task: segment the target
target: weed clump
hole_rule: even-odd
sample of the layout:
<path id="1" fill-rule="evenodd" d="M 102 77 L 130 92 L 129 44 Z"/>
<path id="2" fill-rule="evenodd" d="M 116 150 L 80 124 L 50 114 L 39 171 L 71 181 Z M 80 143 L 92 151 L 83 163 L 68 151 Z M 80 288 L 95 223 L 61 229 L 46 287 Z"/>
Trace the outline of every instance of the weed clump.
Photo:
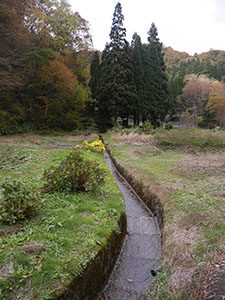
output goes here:
<path id="1" fill-rule="evenodd" d="M 0 154 L 0 170 L 3 169 L 15 169 L 19 167 L 29 161 L 31 157 L 26 153 L 23 152 L 25 151 L 21 151 L 17 149 L 12 148 L 8 148 Z"/>
<path id="2" fill-rule="evenodd" d="M 102 182 L 104 181 L 105 173 L 104 169 L 99 165 L 99 163 L 89 158 L 82 147 L 77 147 L 62 161 L 58 167 L 47 170 L 44 174 L 44 179 L 46 180 L 46 184 L 44 186 L 44 192 L 68 192 L 91 191 Z"/>
<path id="3" fill-rule="evenodd" d="M 139 125 L 137 129 L 137 133 L 142 134 L 147 134 L 147 135 L 152 133 L 153 129 L 153 127 L 151 123 L 147 121 L 145 121 L 145 122 Z"/>
<path id="4" fill-rule="evenodd" d="M 139 134 L 140 135 L 151 135 L 154 129 L 154 128 L 151 123 L 152 122 L 146 121 L 142 123 L 135 127 L 126 128 L 118 127 L 114 127 L 112 131 L 118 133 L 120 133 L 122 135 Z"/>
<path id="5" fill-rule="evenodd" d="M 38 206 L 39 202 L 39 198 L 38 193 L 34 191 L 24 183 L 17 181 L 13 181 L 11 182 L 7 182 L 3 183 L 2 188 L 3 194 L 2 192 L 2 197 L 0 200 L 0 219 L 3 223 L 12 224 L 29 219 L 36 215 L 36 210 Z"/>
<path id="6" fill-rule="evenodd" d="M 173 125 L 168 123 L 164 125 L 164 129 L 166 130 L 170 130 L 173 129 Z"/>

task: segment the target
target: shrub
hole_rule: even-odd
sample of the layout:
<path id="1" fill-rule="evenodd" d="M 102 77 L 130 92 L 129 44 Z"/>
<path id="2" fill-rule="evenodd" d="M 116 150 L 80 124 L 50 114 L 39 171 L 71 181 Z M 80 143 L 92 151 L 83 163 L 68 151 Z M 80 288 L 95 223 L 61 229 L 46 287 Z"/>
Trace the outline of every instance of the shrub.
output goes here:
<path id="1" fill-rule="evenodd" d="M 83 143 L 85 148 L 95 152 L 103 153 L 105 151 L 105 147 L 101 140 L 96 140 L 91 143 L 89 143 L 86 141 Z"/>
<path id="2" fill-rule="evenodd" d="M 105 176 L 105 172 L 103 168 L 95 161 L 87 157 L 84 150 L 80 147 L 77 147 L 64 159 L 58 167 L 49 170 L 45 172 L 44 177 L 46 183 L 44 186 L 44 192 L 70 192 L 85 191 L 89 191 L 93 189 L 97 186 L 103 181 Z"/>
<path id="3" fill-rule="evenodd" d="M 166 130 L 170 130 L 173 129 L 173 125 L 168 123 L 164 125 L 164 129 Z"/>
<path id="4" fill-rule="evenodd" d="M 123 129 L 123 128 L 120 124 L 116 124 L 111 130 L 113 132 L 117 133 L 121 133 Z"/>
<path id="5" fill-rule="evenodd" d="M 126 135 L 128 135 L 132 133 L 136 133 L 137 129 L 138 128 L 124 128 L 123 130 L 122 128 L 121 135 L 121 136 Z"/>
<path id="6" fill-rule="evenodd" d="M 19 181 L 13 181 L 11 182 L 7 182 L 3 183 L 2 187 L 3 191 L 2 198 L 0 201 L 0 218 L 2 222 L 11 224 L 28 219 L 32 218 L 36 214 L 36 210 L 38 206 L 39 201 L 39 197 L 37 192 L 35 192 L 23 183 Z"/>
<path id="7" fill-rule="evenodd" d="M 151 134 L 151 133 L 153 129 L 153 127 L 151 123 L 147 121 L 143 123 L 138 126 L 138 133 L 143 134 Z"/>
<path id="8" fill-rule="evenodd" d="M 18 127 L 18 123 L 15 117 L 9 113 L 5 111 L 0 110 L 0 135 L 4 135 L 11 134 L 16 131 L 14 129 Z"/>

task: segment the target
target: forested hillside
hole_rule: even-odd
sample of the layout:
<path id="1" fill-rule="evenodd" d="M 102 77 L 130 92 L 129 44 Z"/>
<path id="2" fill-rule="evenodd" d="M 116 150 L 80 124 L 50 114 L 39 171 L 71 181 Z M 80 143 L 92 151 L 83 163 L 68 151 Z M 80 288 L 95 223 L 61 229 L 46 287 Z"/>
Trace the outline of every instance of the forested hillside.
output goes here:
<path id="1" fill-rule="evenodd" d="M 218 126 L 223 127 L 225 123 L 225 51 L 213 50 L 200 54 L 196 54 L 191 56 L 184 52 L 176 51 L 170 47 L 164 49 L 165 59 L 169 81 L 169 87 L 170 95 L 176 105 L 175 107 L 174 114 L 178 115 L 182 122 L 187 125 L 194 126 L 208 127 L 212 128 Z"/>
<path id="2" fill-rule="evenodd" d="M 170 47 L 166 47 L 168 48 L 164 48 L 164 54 L 165 62 L 169 79 L 169 87 L 171 96 L 175 99 L 179 95 L 181 94 L 184 83 L 185 76 L 191 74 L 195 74 L 199 75 L 203 74 L 208 76 L 210 78 L 225 82 L 225 51 L 217 50 L 211 50 L 207 52 L 200 54 L 196 54 L 192 56 L 184 52 L 180 52 L 175 50 Z"/>
<path id="3" fill-rule="evenodd" d="M 74 13 L 67 1 L 47 0 L 2 0 L 0 4 L 0 125 L 0 134 L 8 134 L 19 130 L 56 129 L 71 130 L 79 127 L 85 119 L 84 111 L 89 95 L 88 89 L 90 50 L 92 46 L 92 41 L 89 31 L 88 24 L 78 13 Z"/>

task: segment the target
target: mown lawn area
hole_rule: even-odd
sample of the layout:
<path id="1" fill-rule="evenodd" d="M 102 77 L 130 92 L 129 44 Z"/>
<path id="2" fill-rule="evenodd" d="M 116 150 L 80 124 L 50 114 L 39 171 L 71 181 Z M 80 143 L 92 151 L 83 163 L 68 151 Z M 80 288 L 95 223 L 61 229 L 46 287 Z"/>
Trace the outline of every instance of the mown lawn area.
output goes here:
<path id="1" fill-rule="evenodd" d="M 13 226 L 7 226 L 0 221 L 0 299 L 4 300 L 23 299 L 50 299 L 57 295 L 85 268 L 88 263 L 100 250 L 106 243 L 111 234 L 115 231 L 119 231 L 118 219 L 125 210 L 121 194 L 104 161 L 103 155 L 99 153 L 88 152 L 89 157 L 99 162 L 106 172 L 105 182 L 92 192 L 82 192 L 76 194 L 64 193 L 41 194 L 40 205 L 37 216 L 32 219 Z M 44 183 L 43 178 L 43 172 L 51 166 L 58 165 L 61 161 L 71 150 L 73 146 L 80 143 L 85 139 L 94 140 L 95 136 L 86 137 L 82 136 L 43 136 L 21 135 L 23 136 L 0 137 L 0 188 L 3 181 L 22 180 L 35 189 L 41 189 Z"/>
<path id="2" fill-rule="evenodd" d="M 133 133 L 128 135 L 112 132 L 105 136 L 114 157 L 134 175 L 159 196 L 163 204 L 165 212 L 165 229 L 162 262 L 162 272 L 157 276 L 153 291 L 152 299 L 202 299 L 212 288 L 212 283 L 218 270 L 225 272 L 223 265 L 225 261 L 225 182 L 224 178 L 225 172 L 225 131 L 215 132 L 210 130 L 194 129 L 173 129 L 169 131 L 161 129 L 155 131 L 150 135 L 140 135 Z"/>

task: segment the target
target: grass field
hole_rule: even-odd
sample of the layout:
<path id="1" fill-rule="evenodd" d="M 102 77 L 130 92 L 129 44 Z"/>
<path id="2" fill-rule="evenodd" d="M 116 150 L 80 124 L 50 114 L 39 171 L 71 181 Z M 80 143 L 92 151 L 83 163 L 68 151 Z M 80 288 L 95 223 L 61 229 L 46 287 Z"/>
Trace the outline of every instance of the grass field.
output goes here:
<path id="1" fill-rule="evenodd" d="M 163 130 L 157 130 L 151 135 L 139 135 L 135 134 L 123 135 L 116 133 L 105 134 L 105 138 L 109 145 L 115 158 L 133 174 L 161 198 L 165 211 L 165 238 L 162 259 L 162 272 L 158 275 L 153 293 L 153 299 L 203 299 L 209 290 L 215 271 L 220 269 L 225 260 L 225 183 L 224 179 L 225 165 L 225 131 L 215 132 L 208 130 L 192 129 L 174 129 L 169 131 Z"/>
<path id="2" fill-rule="evenodd" d="M 49 299 L 55 295 L 82 271 L 88 263 L 106 243 L 113 231 L 119 231 L 118 221 L 121 214 L 125 210 L 121 195 L 104 161 L 102 154 L 89 152 L 89 156 L 98 161 L 104 168 L 107 174 L 104 184 L 93 192 L 73 194 L 54 193 L 42 196 L 40 209 L 37 216 L 33 219 L 15 226 L 6 226 L 0 223 L 0 299 L 5 300 L 21 299 L 25 300 L 38 299 Z M 19 136 L 0 137 L 0 185 L 5 181 L 16 179 L 24 180 L 28 185 L 37 189 L 43 187 L 43 172 L 51 166 L 56 165 L 71 151 L 71 147 L 79 143 L 84 139 L 93 140 L 97 136 L 44 136 L 23 135 Z"/>

